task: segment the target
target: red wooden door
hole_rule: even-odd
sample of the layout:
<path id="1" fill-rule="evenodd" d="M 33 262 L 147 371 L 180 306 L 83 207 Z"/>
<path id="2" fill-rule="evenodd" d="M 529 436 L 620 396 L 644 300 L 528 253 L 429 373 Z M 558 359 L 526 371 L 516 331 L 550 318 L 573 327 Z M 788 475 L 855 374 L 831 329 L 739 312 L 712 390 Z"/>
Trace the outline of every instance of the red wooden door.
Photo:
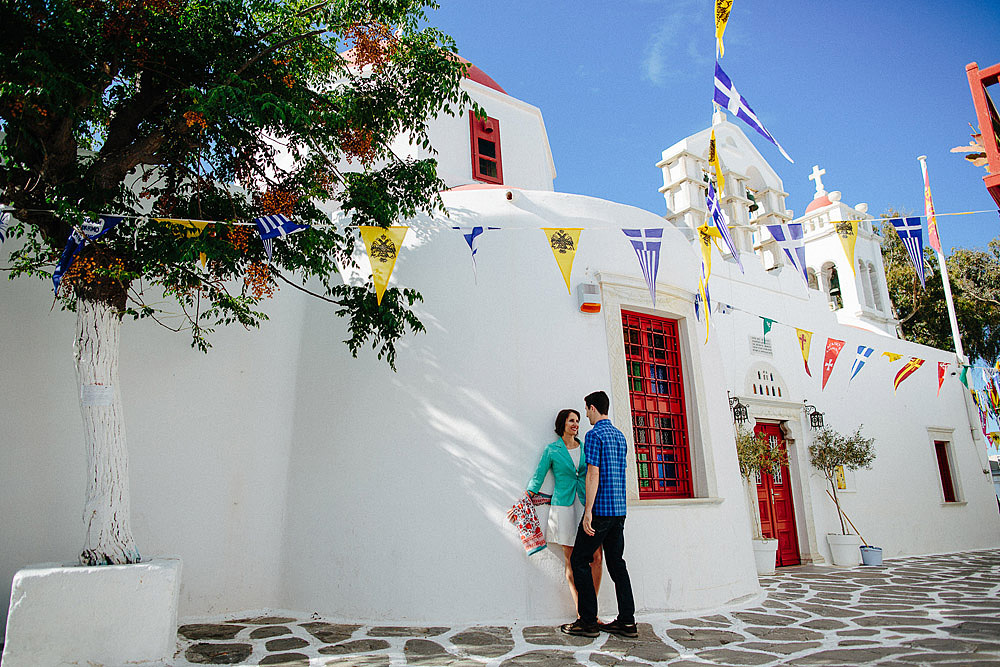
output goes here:
<path id="1" fill-rule="evenodd" d="M 771 473 L 760 473 L 757 483 L 757 493 L 763 536 L 767 538 L 776 538 L 778 542 L 776 561 L 777 566 L 799 565 L 800 561 L 789 472 L 787 465 Z M 754 432 L 762 434 L 770 440 L 771 444 L 785 450 L 786 446 L 779 424 L 757 422 Z"/>

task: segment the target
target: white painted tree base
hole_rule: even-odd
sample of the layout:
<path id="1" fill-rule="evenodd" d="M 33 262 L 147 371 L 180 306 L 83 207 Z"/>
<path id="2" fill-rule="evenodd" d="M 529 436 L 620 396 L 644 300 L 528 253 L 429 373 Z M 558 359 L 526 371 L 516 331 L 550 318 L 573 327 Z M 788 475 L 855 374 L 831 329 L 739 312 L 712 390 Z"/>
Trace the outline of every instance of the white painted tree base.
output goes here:
<path id="1" fill-rule="evenodd" d="M 51 564 L 32 566 L 18 571 L 13 580 L 2 661 L 3 667 L 26 667 L 75 665 L 114 666 L 135 663 L 167 661 L 173 656 L 176 643 L 177 615 L 182 564 L 180 558 L 163 558 L 138 564 L 99 566 L 62 566 Z"/>

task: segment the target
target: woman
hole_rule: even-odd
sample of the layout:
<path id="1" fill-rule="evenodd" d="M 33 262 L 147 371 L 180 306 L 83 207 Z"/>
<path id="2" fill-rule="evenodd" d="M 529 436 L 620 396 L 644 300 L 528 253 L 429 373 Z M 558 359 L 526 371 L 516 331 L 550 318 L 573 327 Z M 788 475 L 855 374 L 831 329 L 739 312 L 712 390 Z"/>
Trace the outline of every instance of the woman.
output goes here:
<path id="1" fill-rule="evenodd" d="M 563 409 L 557 415 L 555 422 L 555 433 L 561 437 L 545 447 L 536 471 L 527 486 L 528 493 L 533 496 L 538 493 L 547 473 L 551 469 L 554 479 L 554 485 L 548 521 L 546 540 L 550 545 L 561 545 L 564 557 L 565 576 L 569 584 L 575 608 L 577 604 L 577 593 L 574 583 L 570 560 L 578 527 L 582 518 L 585 499 L 585 483 L 587 467 L 580 441 L 577 437 L 580 425 L 580 414 L 574 409 Z M 595 553 L 591 568 L 595 590 L 599 590 L 602 571 L 602 555 L 600 551 Z"/>

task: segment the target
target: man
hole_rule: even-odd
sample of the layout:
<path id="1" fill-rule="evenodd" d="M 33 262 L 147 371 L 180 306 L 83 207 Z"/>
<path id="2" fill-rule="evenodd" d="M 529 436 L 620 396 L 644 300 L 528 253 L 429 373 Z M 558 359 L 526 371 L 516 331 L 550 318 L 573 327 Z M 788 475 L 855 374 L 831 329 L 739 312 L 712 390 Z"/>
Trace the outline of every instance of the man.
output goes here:
<path id="1" fill-rule="evenodd" d="M 620 636 L 633 638 L 638 636 L 634 615 L 635 608 L 629 575 L 623 558 L 626 505 L 626 462 L 627 444 L 624 436 L 608 419 L 610 400 L 605 392 L 598 391 L 585 396 L 586 416 L 593 427 L 585 436 L 584 453 L 587 466 L 585 512 L 577 533 L 570 563 L 578 596 L 578 620 L 560 627 L 565 634 L 596 638 L 600 630 Z M 603 547 L 605 565 L 615 585 L 618 608 L 618 618 L 610 623 L 599 623 L 597 615 L 597 599 L 590 568 L 594 553 Z"/>

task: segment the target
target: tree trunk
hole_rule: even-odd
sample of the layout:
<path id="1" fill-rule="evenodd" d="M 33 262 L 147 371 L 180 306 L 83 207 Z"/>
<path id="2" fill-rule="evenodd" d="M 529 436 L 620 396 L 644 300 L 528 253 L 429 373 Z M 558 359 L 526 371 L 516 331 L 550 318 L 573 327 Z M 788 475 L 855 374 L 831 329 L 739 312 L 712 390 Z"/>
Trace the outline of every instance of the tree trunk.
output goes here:
<path id="1" fill-rule="evenodd" d="M 86 500 L 83 518 L 87 531 L 85 544 L 79 560 L 84 565 L 139 563 L 140 556 L 135 546 L 130 524 L 128 466 L 125 431 L 119 383 L 118 369 L 121 320 L 121 311 L 103 300 L 77 299 L 77 325 L 74 354 L 87 453 L 88 473 Z"/>
<path id="2" fill-rule="evenodd" d="M 757 493 L 756 483 L 752 477 L 744 477 L 744 484 L 750 509 L 750 513 L 753 532 L 753 539 L 759 540 L 764 539 L 762 532 L 759 504 Z"/>
<path id="3" fill-rule="evenodd" d="M 841 526 L 843 535 L 847 535 L 849 534 L 844 523 L 843 513 L 842 512 L 839 504 L 839 500 L 837 494 L 837 486 L 834 478 L 827 478 L 831 484 L 831 487 L 833 491 L 833 500 L 834 500 Z"/>

